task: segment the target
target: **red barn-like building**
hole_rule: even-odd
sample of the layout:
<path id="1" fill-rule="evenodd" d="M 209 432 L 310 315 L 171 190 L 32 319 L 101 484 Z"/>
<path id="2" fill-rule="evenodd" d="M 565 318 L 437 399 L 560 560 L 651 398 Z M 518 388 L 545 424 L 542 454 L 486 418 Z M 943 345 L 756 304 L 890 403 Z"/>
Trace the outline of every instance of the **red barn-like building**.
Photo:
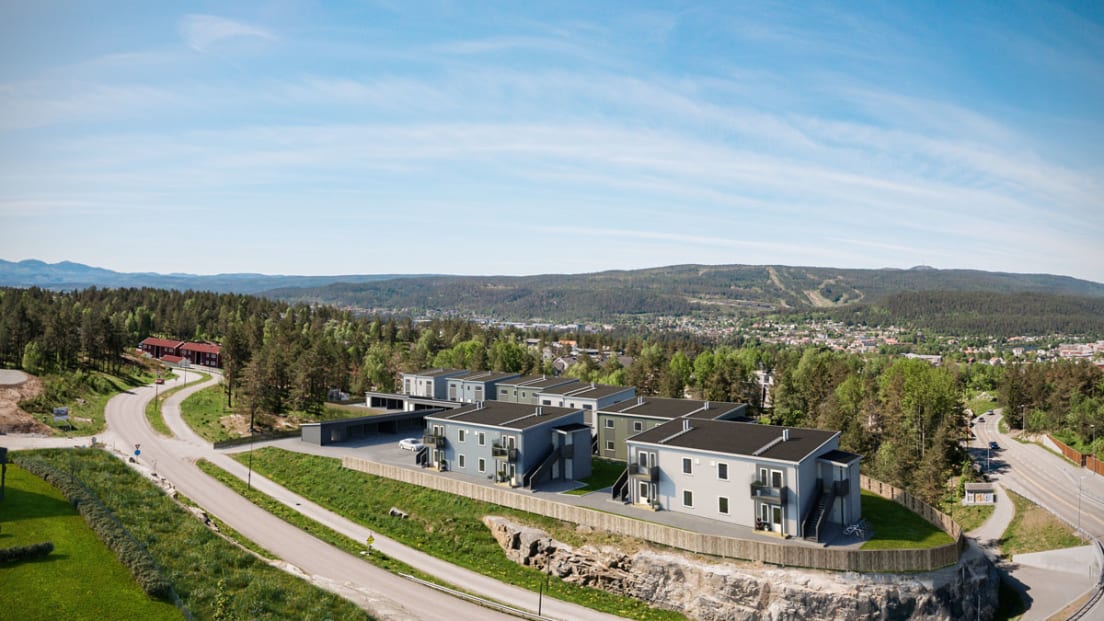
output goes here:
<path id="1" fill-rule="evenodd" d="M 222 368 L 221 351 L 218 345 L 207 343 L 176 341 L 152 337 L 148 337 L 139 344 L 139 348 L 150 356 L 174 364 L 186 359 L 192 364 L 217 368 Z"/>

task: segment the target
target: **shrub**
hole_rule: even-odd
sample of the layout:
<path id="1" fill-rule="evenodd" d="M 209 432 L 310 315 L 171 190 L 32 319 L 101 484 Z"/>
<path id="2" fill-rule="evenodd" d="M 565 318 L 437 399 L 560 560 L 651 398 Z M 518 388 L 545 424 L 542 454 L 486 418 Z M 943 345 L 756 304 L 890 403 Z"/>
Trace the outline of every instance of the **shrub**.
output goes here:
<path id="1" fill-rule="evenodd" d="M 0 549 L 0 563 L 11 563 L 23 561 L 49 555 L 54 549 L 54 544 L 49 541 L 26 545 Z"/>
<path id="2" fill-rule="evenodd" d="M 141 588 L 153 598 L 174 599 L 172 585 L 163 575 L 156 563 L 146 550 L 118 520 L 96 495 L 77 480 L 40 460 L 17 457 L 13 460 L 26 470 L 57 487 L 79 512 L 92 530 L 129 570 Z"/>

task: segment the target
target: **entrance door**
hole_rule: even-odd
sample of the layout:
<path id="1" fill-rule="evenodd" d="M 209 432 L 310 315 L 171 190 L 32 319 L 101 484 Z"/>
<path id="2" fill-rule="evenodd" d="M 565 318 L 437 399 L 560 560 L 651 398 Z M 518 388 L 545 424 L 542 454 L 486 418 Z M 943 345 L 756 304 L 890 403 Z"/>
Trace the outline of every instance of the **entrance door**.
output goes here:
<path id="1" fill-rule="evenodd" d="M 759 505 L 758 520 L 758 528 L 772 532 L 783 533 L 783 512 L 781 506 L 762 503 Z"/>
<path id="2" fill-rule="evenodd" d="M 649 483 L 641 481 L 639 482 L 639 486 L 638 503 L 643 504 L 651 504 L 651 499 L 649 494 L 649 490 L 650 486 Z"/>

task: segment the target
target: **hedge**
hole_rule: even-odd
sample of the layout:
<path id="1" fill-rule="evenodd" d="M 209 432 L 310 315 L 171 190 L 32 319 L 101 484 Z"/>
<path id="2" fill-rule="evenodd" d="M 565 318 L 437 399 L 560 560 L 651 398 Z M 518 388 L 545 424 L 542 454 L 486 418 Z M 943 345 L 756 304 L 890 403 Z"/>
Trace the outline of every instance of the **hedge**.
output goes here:
<path id="1" fill-rule="evenodd" d="M 154 560 L 146 550 L 92 491 L 69 475 L 40 460 L 16 457 L 13 461 L 29 472 L 54 485 L 76 508 L 89 526 L 127 568 L 141 588 L 150 596 L 172 601 L 176 599 L 172 585 L 164 576 Z"/>
<path id="2" fill-rule="evenodd" d="M 43 556 L 49 555 L 54 549 L 54 544 L 48 541 L 22 546 L 18 546 L 0 549 L 0 563 L 11 563 L 28 560 Z"/>

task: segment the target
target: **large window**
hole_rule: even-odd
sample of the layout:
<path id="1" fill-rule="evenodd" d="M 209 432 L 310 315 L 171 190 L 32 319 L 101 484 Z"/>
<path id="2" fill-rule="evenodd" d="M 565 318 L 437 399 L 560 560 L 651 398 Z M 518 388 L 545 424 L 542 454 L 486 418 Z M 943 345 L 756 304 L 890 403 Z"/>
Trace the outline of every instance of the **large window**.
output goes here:
<path id="1" fill-rule="evenodd" d="M 693 469 L 692 466 L 692 462 L 691 458 L 682 458 L 682 472 L 685 474 L 692 474 Z"/>
<path id="2" fill-rule="evenodd" d="M 693 507 L 693 492 L 690 490 L 683 490 L 683 505 L 687 507 Z"/>
<path id="3" fill-rule="evenodd" d="M 724 480 L 728 480 L 728 474 L 727 463 L 719 462 L 717 468 L 717 474 L 719 479 Z"/>

